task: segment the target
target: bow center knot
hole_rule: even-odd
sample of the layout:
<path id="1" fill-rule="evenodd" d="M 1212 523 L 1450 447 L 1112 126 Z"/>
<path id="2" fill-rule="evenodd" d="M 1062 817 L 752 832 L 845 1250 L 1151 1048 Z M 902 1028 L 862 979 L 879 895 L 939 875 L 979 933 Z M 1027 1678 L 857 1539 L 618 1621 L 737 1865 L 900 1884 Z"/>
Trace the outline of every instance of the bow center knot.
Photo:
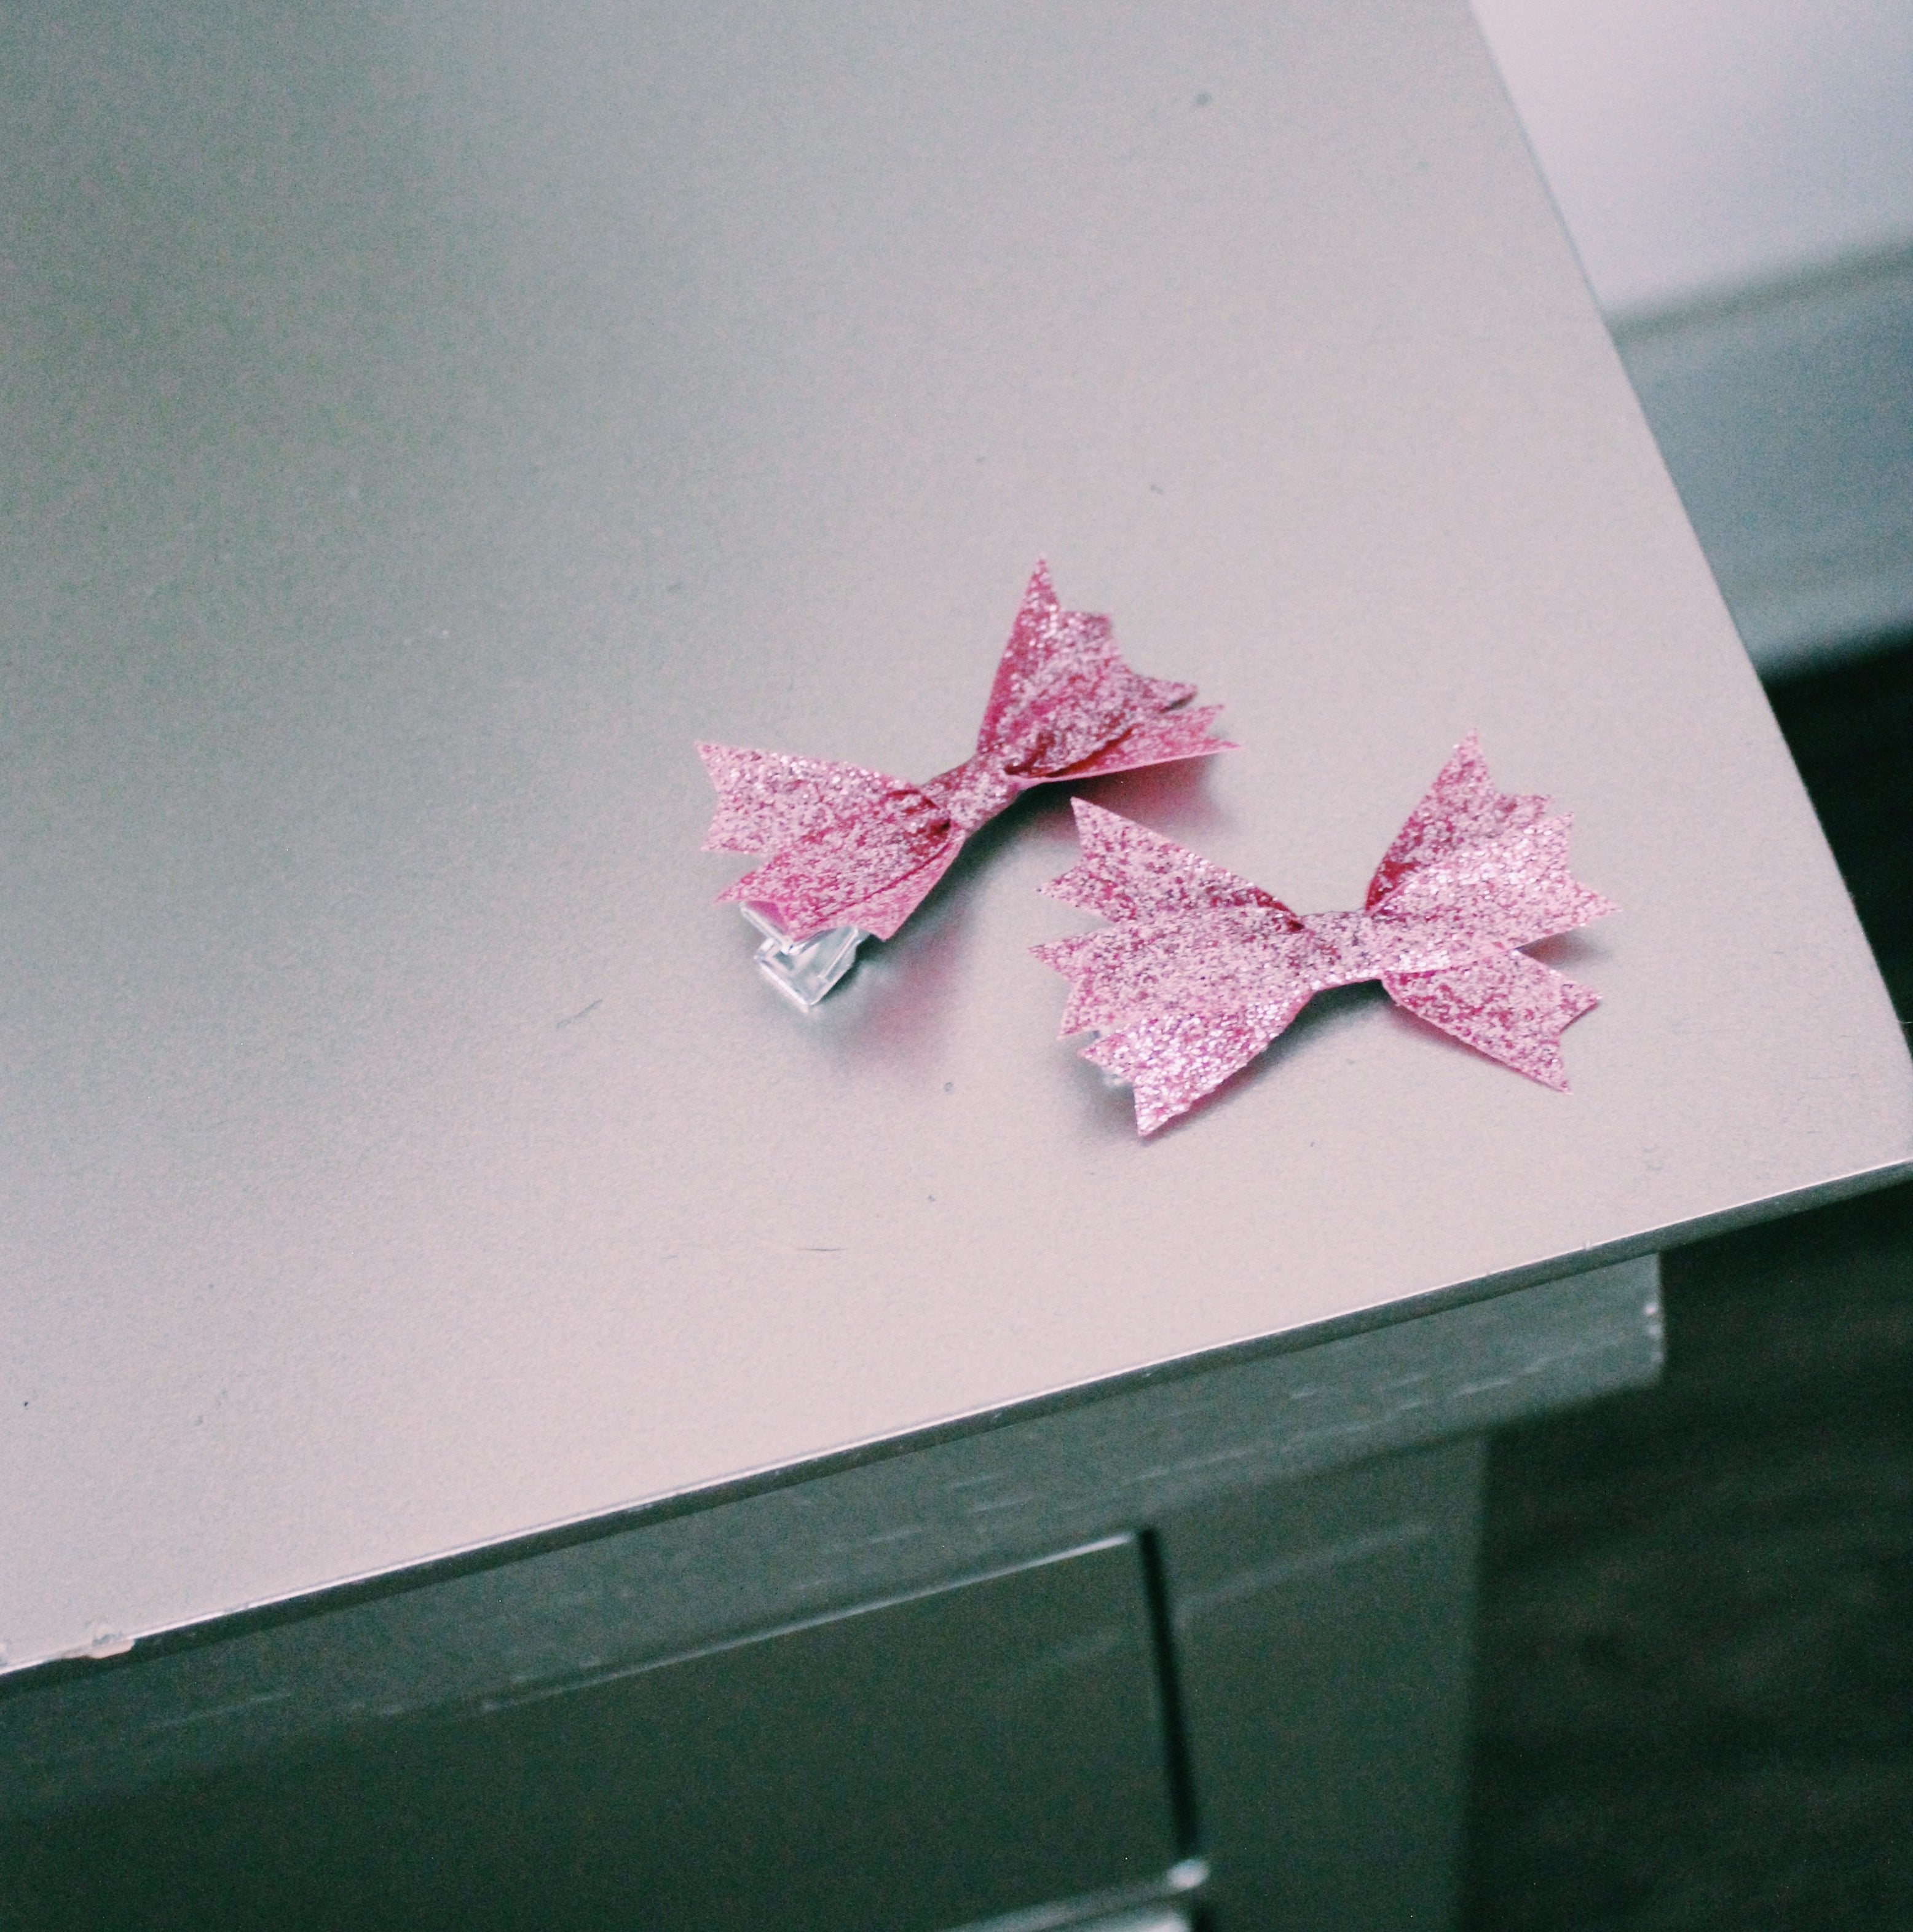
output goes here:
<path id="1" fill-rule="evenodd" d="M 1026 782 L 1009 775 L 998 764 L 980 755 L 924 783 L 920 791 L 946 814 L 952 824 L 967 836 L 997 814 L 1025 788 Z"/>
<path id="2" fill-rule="evenodd" d="M 1374 920 L 1366 911 L 1355 910 L 1302 915 L 1302 932 L 1291 944 L 1300 956 L 1294 962 L 1317 991 L 1378 978 L 1385 969 Z"/>

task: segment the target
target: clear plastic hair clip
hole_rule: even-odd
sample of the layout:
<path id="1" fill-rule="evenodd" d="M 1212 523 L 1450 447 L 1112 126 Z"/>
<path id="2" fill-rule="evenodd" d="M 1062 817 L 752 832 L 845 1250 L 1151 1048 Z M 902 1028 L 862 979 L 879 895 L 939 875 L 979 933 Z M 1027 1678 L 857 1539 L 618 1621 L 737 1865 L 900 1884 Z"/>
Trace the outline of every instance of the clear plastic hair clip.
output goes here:
<path id="1" fill-rule="evenodd" d="M 718 897 L 738 905 L 766 940 L 755 956 L 766 974 L 800 1008 L 813 1008 L 850 970 L 864 938 L 890 939 L 949 870 L 967 838 L 1027 788 L 1209 755 L 1231 747 L 1210 734 L 1218 706 L 1193 706 L 1194 686 L 1141 676 L 1120 658 L 1108 616 L 1063 608 L 1041 562 L 1034 571 L 997 670 L 971 758 L 919 786 L 864 766 L 706 741 L 697 747 L 718 800 L 703 849 L 770 855 Z"/>
<path id="2" fill-rule="evenodd" d="M 852 968 L 861 944 L 871 934 L 853 924 L 829 928 L 802 941 L 793 942 L 763 908 L 746 902 L 739 906 L 745 919 L 765 937 L 754 954 L 757 963 L 778 988 L 805 1010 L 813 1009 Z"/>

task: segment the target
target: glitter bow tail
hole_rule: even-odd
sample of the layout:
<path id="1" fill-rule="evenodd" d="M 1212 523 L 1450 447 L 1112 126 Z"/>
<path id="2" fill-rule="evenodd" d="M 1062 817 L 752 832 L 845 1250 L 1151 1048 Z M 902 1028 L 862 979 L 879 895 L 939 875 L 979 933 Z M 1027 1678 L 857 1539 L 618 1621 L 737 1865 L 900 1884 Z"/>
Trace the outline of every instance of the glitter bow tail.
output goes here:
<path id="1" fill-rule="evenodd" d="M 1387 850 L 1360 911 L 1300 915 L 1262 890 L 1144 828 L 1078 800 L 1075 806 L 1084 856 L 1076 866 L 1042 889 L 1051 896 L 1111 920 L 1110 928 L 1033 949 L 1072 983 L 1062 1032 L 1097 1031 L 1084 1055 L 1134 1088 L 1139 1131 L 1147 1134 L 1182 1112 L 1264 1050 L 1318 990 L 1378 978 L 1396 1004 L 1480 1052 L 1550 1087 L 1567 1087 L 1558 1043 L 1564 1028 L 1597 1004 L 1597 997 L 1519 950 L 1616 909 L 1573 878 L 1567 864 L 1568 818 L 1548 816 L 1546 800 L 1500 793 L 1472 736 L 1459 747 Z"/>
<path id="2" fill-rule="evenodd" d="M 759 910 L 793 942 L 845 926 L 889 938 L 938 882 L 970 834 L 1033 784 L 1086 778 L 1234 748 L 1208 733 L 1220 706 L 1190 707 L 1194 686 L 1142 676 L 1121 660 L 1108 617 L 1061 608 L 1041 562 L 1030 579 L 1009 641 L 998 667 L 973 755 L 962 764 L 919 786 L 862 767 L 773 752 L 702 743 L 697 747 L 719 801 L 703 849 L 767 853 L 771 856 L 719 896 Z"/>

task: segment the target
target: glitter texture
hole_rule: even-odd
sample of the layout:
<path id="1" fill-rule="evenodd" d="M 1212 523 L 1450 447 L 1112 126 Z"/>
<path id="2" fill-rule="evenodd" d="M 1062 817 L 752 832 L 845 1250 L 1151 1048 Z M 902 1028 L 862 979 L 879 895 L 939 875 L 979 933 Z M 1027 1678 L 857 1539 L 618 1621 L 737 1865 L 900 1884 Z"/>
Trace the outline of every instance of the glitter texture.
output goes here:
<path id="1" fill-rule="evenodd" d="M 1177 1116 L 1264 1050 L 1319 990 L 1378 978 L 1397 1004 L 1483 1053 L 1552 1088 L 1567 1090 L 1558 1039 L 1566 1027 L 1597 1004 L 1597 996 L 1518 950 L 1618 910 L 1572 877 L 1567 858 L 1570 818 L 1548 815 L 1546 799 L 1499 793 L 1472 735 L 1459 747 L 1384 856 L 1360 911 L 1299 915 L 1264 891 L 1156 833 L 1079 800 L 1074 803 L 1083 855 L 1077 866 L 1042 889 L 1049 896 L 1111 920 L 1111 928 L 1032 949 L 1072 982 L 1062 1034 L 1098 1033 L 1083 1055 L 1134 1088 L 1138 1130 L 1146 1135 Z"/>
<path id="2" fill-rule="evenodd" d="M 719 897 L 756 908 L 794 943 L 830 928 L 854 926 L 883 939 L 892 936 L 952 864 L 966 838 L 1025 789 L 1041 783 L 1072 781 L 1234 748 L 1208 732 L 1220 706 L 1189 707 L 1194 686 L 1140 676 L 1121 660 L 1108 617 L 1061 608 L 1042 562 L 1037 563 L 994 680 L 973 754 L 962 764 L 918 786 L 861 767 L 784 754 L 703 743 L 697 748 L 719 800 L 703 849 L 769 854 L 768 859 Z"/>

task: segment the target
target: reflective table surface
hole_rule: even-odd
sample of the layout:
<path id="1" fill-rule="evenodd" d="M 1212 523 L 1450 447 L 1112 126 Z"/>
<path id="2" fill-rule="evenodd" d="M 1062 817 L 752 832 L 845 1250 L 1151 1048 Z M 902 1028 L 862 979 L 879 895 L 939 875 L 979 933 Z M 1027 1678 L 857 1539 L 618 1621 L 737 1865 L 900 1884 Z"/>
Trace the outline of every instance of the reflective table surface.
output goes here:
<path id="1" fill-rule="evenodd" d="M 1913 1155 L 1907 1054 L 1830 856 L 1464 8 L 1323 0 L 1202 8 L 592 6 L 333 6 L 211 19 L 187 6 L 10 26 L 0 106 L 8 481 L 0 530 L 5 770 L 0 1637 L 14 1666 L 968 1420 L 1216 1352 L 1280 1346 L 1553 1276 L 1906 1169 Z M 1087 922 L 1035 891 L 1075 854 L 1065 790 L 1034 794 L 982 832 L 925 909 L 806 1016 L 752 970 L 754 933 L 715 896 L 742 866 L 698 849 L 711 805 L 693 739 L 785 748 L 925 778 L 966 754 L 1026 576 L 1042 555 L 1066 604 L 1110 614 L 1130 662 L 1226 704 L 1227 757 L 1097 783 L 1091 794 L 1312 910 L 1354 905 L 1403 815 L 1471 728 L 1504 788 L 1548 792 L 1576 814 L 1575 870 L 1624 910 L 1543 952 L 1603 1000 L 1564 1039 L 1571 1095 L 1533 1085 L 1354 989 L 1321 999 L 1252 1070 L 1153 1140 L 1057 1030 L 1066 989 L 1027 950 Z"/>

